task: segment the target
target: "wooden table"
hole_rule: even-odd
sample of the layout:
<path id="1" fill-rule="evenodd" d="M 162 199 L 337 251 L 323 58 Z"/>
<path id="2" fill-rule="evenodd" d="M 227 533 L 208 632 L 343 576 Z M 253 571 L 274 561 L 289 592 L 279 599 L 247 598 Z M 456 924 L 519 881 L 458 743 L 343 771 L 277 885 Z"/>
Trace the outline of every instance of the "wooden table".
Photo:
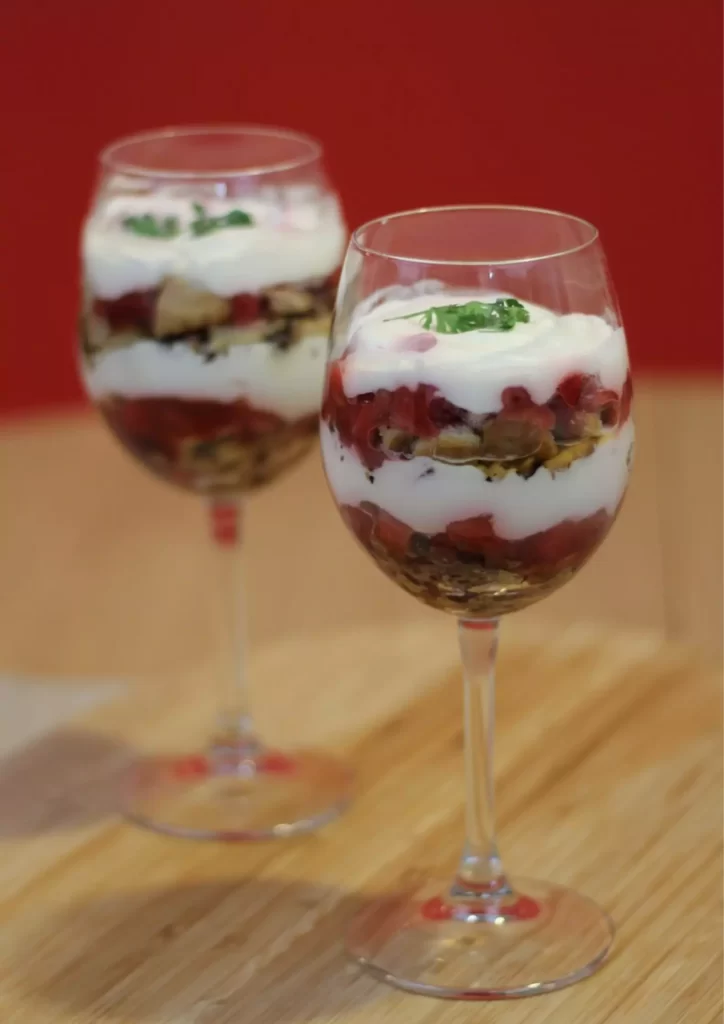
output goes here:
<path id="1" fill-rule="evenodd" d="M 462 828 L 459 676 L 452 623 L 397 592 L 355 548 L 336 518 L 317 465 L 311 463 L 256 500 L 250 508 L 248 549 L 253 645 L 251 664 L 258 719 L 272 741 L 318 743 L 345 753 L 358 767 L 358 800 L 342 821 L 307 839 L 248 847 L 185 843 L 151 836 L 117 820 L 118 781 L 132 749 L 183 745 L 211 709 L 214 667 L 209 564 L 200 509 L 147 477 L 86 417 L 8 427 L 0 444 L 0 699 L 0 1020 L 21 1024 L 123 1022 L 190 1024 L 309 1022 L 424 1024 L 479 1020 L 568 1024 L 704 1024 L 721 1020 L 721 683 L 716 654 L 721 641 L 721 402 L 712 388 L 639 388 L 637 472 L 626 508 L 604 550 L 567 590 L 505 624 L 499 703 L 499 804 L 502 841 L 510 869 L 577 885 L 608 908 L 621 927 L 613 960 L 599 975 L 565 992 L 503 1006 L 444 1003 L 400 994 L 371 980 L 345 961 L 339 939 L 347 919 L 369 895 L 397 888 L 412 870 L 453 867 Z"/>

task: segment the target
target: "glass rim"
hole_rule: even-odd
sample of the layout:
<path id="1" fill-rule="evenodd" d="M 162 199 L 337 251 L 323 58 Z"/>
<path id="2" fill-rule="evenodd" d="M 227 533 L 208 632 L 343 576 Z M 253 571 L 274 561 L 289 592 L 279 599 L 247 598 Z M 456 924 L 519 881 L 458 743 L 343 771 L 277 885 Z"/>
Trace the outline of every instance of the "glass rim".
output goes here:
<path id="1" fill-rule="evenodd" d="M 307 134 L 282 127 L 237 123 L 225 124 L 173 125 L 136 133 L 118 138 L 104 147 L 98 155 L 99 162 L 104 169 L 142 177 L 158 177 L 184 179 L 203 179 L 212 180 L 222 178 L 245 177 L 296 169 L 313 163 L 321 157 L 323 149 L 321 142 Z M 241 170 L 236 168 L 197 171 L 146 167 L 141 162 L 125 161 L 116 157 L 115 153 L 123 147 L 131 144 L 176 138 L 199 136 L 204 135 L 246 135 L 284 139 L 300 143 L 307 147 L 307 152 L 299 157 L 256 166 Z"/>
<path id="2" fill-rule="evenodd" d="M 454 204 L 440 206 L 420 207 L 374 218 L 357 227 L 352 233 L 350 243 L 363 254 L 413 264 L 448 266 L 496 266 L 515 265 L 553 259 L 575 254 L 596 243 L 599 238 L 599 232 L 595 225 L 586 219 L 573 214 L 547 208 L 513 204 Z M 579 244 L 539 255 L 495 260 L 477 259 L 472 260 L 432 259 L 396 255 L 363 243 L 360 236 L 372 226 L 385 224 L 390 221 L 432 213 L 461 212 L 466 211 L 503 211 L 541 214 L 574 222 L 588 229 L 591 234 L 590 238 Z"/>

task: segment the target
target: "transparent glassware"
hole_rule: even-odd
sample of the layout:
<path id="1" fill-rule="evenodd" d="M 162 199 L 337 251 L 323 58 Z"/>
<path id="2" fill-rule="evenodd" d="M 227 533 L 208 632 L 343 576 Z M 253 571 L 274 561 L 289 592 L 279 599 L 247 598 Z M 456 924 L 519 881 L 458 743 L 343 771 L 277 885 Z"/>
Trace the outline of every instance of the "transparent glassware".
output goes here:
<path id="1" fill-rule="evenodd" d="M 379 977 L 411 992 L 461 999 L 519 997 L 557 989 L 589 975 L 604 962 L 615 934 L 609 917 L 588 899 L 557 884 L 508 878 L 495 835 L 493 770 L 494 686 L 499 618 L 545 597 L 576 574 L 606 536 L 625 494 L 632 452 L 631 383 L 625 337 L 597 231 L 590 223 L 557 212 L 515 207 L 469 206 L 409 211 L 360 226 L 350 241 L 338 291 L 321 422 L 322 454 L 330 489 L 348 528 L 384 573 L 422 602 L 457 616 L 465 699 L 466 837 L 455 878 L 427 880 L 417 891 L 369 906 L 354 921 L 348 940 L 351 954 Z"/>
<path id="2" fill-rule="evenodd" d="M 324 169 L 320 144 L 305 136 L 281 129 L 232 126 L 164 129 L 113 142 L 100 156 L 100 176 L 82 234 L 83 299 L 80 321 L 80 369 L 86 389 L 120 443 L 151 472 L 206 501 L 218 573 L 227 658 L 218 725 L 200 740 L 198 750 L 178 757 L 148 758 L 137 766 L 128 795 L 127 814 L 139 824 L 178 836 L 232 840 L 285 836 L 320 826 L 337 815 L 348 798 L 349 777 L 343 765 L 321 754 L 270 751 L 253 728 L 244 669 L 240 562 L 243 500 L 302 459 L 316 441 L 327 346 L 338 273 L 347 235 L 339 202 Z"/>

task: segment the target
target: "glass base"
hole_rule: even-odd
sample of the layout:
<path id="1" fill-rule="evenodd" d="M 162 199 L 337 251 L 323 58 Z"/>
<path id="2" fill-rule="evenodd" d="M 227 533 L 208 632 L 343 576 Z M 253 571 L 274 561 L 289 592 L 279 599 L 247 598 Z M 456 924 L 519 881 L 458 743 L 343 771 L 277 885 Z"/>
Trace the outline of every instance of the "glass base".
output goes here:
<path id="1" fill-rule="evenodd" d="M 183 838 L 225 841 L 246 841 L 282 838 L 314 830 L 335 819 L 350 801 L 351 776 L 342 763 L 326 755 L 304 752 L 288 755 L 273 751 L 264 751 L 246 758 L 199 755 L 145 759 L 135 765 L 125 805 L 126 816 L 135 823 L 160 833 Z"/>
<path id="2" fill-rule="evenodd" d="M 609 917 L 590 900 L 568 889 L 544 882 L 523 881 L 516 893 L 492 895 L 479 899 L 440 897 L 451 888 L 440 882 L 430 882 L 400 897 L 373 903 L 354 919 L 348 937 L 348 949 L 353 957 L 379 978 L 409 992 L 443 998 L 467 1000 L 495 1000 L 524 997 L 557 990 L 589 976 L 604 963 L 614 939 L 614 926 Z"/>

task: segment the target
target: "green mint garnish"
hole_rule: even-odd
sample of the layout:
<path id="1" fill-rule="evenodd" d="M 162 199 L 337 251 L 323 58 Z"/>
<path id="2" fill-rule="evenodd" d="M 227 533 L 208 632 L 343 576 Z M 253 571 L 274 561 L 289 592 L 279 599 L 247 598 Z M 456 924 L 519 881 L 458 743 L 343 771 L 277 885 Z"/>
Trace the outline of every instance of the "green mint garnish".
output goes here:
<path id="1" fill-rule="evenodd" d="M 123 220 L 123 227 L 138 235 L 153 238 L 172 238 L 179 234 L 180 228 L 178 218 L 171 216 L 163 218 L 157 218 L 148 213 L 138 216 L 129 216 Z"/>
<path id="2" fill-rule="evenodd" d="M 526 323 L 530 321 L 530 315 L 521 302 L 513 298 L 507 298 L 488 303 L 474 300 L 463 304 L 430 307 L 426 310 L 388 319 L 395 320 L 421 318 L 421 326 L 427 330 L 431 329 L 441 334 L 454 334 L 475 331 L 508 331 L 513 329 L 517 323 Z"/>
<path id="3" fill-rule="evenodd" d="M 208 216 L 203 205 L 194 202 L 193 207 L 196 217 L 190 225 L 192 233 L 197 236 L 202 236 L 226 227 L 243 227 L 252 225 L 253 221 L 250 215 L 239 209 L 230 210 L 225 216 L 214 217 Z"/>

